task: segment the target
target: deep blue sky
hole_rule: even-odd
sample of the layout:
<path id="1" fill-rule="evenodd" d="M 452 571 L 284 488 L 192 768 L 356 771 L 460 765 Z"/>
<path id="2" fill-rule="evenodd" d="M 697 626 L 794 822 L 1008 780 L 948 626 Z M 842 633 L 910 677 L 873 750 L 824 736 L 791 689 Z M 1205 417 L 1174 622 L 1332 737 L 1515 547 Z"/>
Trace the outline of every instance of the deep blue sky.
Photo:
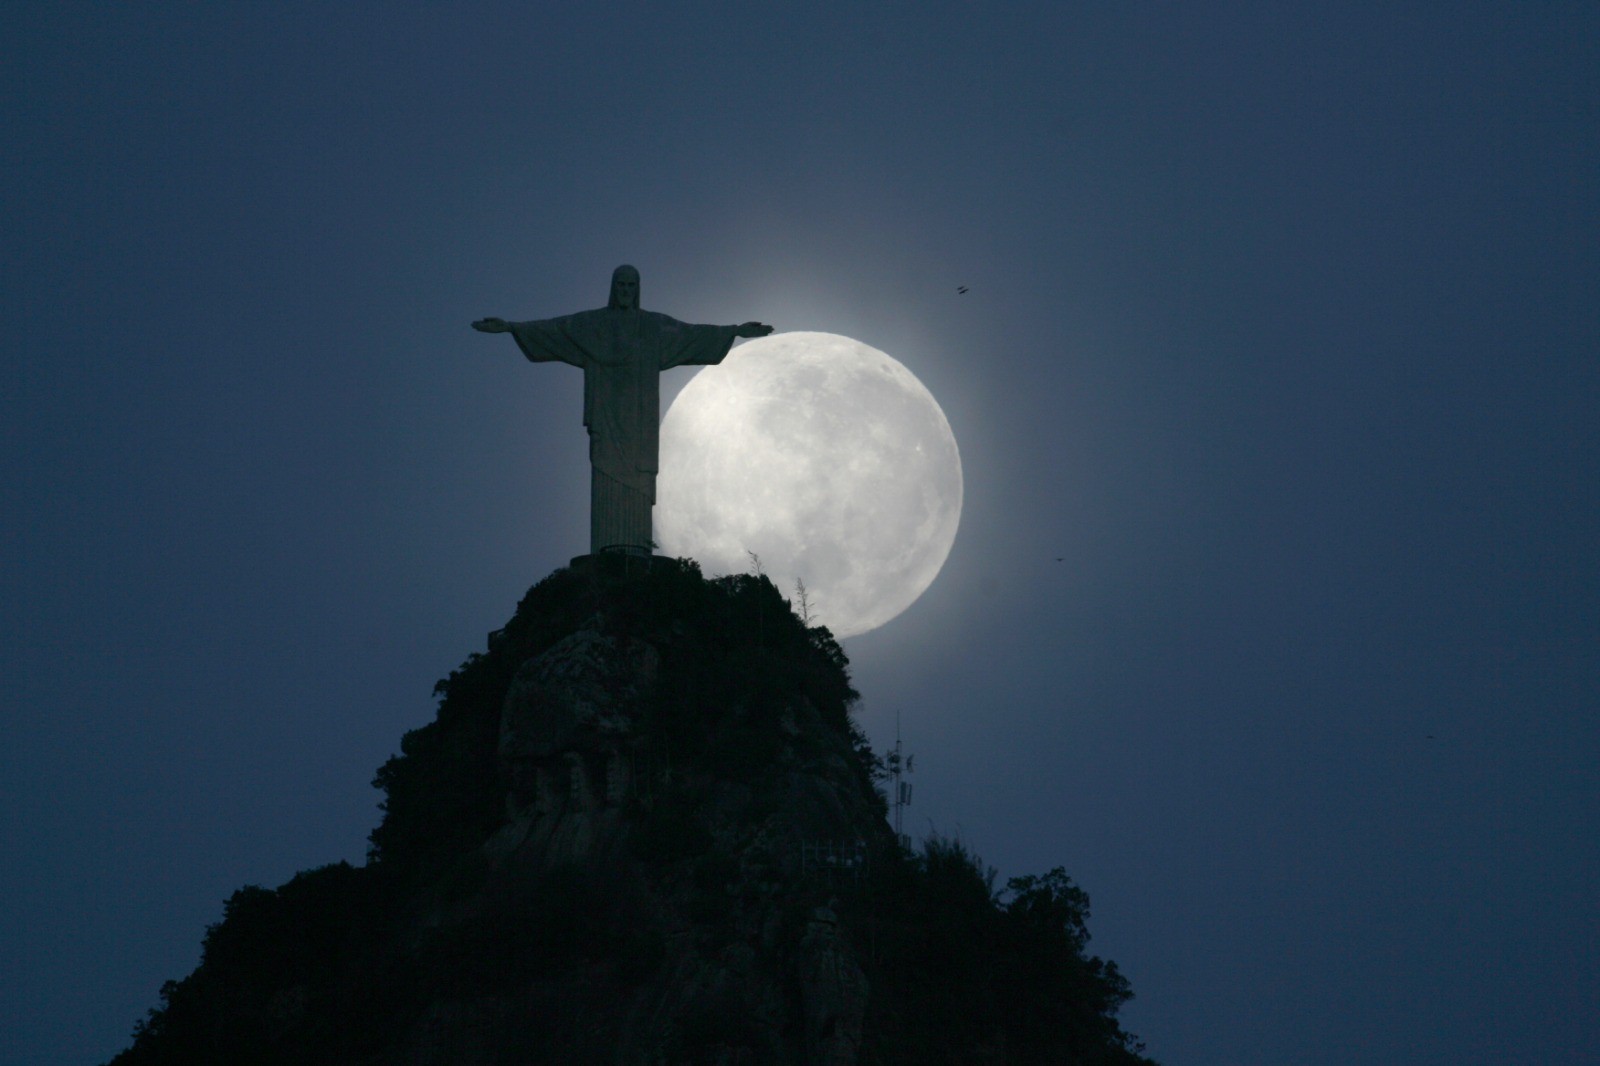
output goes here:
<path id="1" fill-rule="evenodd" d="M 891 743 L 896 712 L 918 761 L 912 827 L 958 833 L 1007 877 L 1063 865 L 1094 897 L 1093 943 L 1134 981 L 1126 1022 L 1169 1064 L 1581 1062 L 1600 1040 L 1600 724 L 1600 9 L 1592 4 L 908 4 L 828 7 L 607 3 L 592 15 L 530 13 L 536 5 L 12 5 L 1 44 L 0 672 L 0 1062 L 95 1064 L 122 1047 L 163 980 L 187 973 L 230 891 L 362 854 L 377 813 L 370 775 L 433 710 L 429 689 L 507 618 L 524 589 L 586 546 L 587 475 L 577 372 L 525 363 L 508 340 L 471 333 L 471 318 L 540 318 L 600 305 L 617 262 L 641 267 L 644 305 L 692 322 L 760 321 L 852 335 L 906 363 L 941 401 L 963 449 L 968 509 L 944 575 L 898 622 L 847 642 L 870 734 Z"/>

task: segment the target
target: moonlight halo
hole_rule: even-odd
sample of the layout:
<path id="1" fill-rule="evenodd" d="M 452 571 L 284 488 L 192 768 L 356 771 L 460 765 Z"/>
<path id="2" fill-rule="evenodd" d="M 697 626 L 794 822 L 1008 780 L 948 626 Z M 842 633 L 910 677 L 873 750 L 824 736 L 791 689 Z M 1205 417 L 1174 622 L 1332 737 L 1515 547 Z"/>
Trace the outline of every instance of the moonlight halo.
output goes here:
<path id="1" fill-rule="evenodd" d="M 962 508 L 963 484 L 958 448 L 944 414 L 933 397 L 908 369 L 886 354 L 851 338 L 821 332 L 792 332 L 756 339 L 736 348 L 714 371 L 697 375 L 679 394 L 663 421 L 655 532 L 663 553 L 695 558 L 707 573 L 746 573 L 755 552 L 765 573 L 792 599 L 798 580 L 805 584 L 813 622 L 827 625 L 839 638 L 864 633 L 893 619 L 919 597 L 938 575 L 953 543 Z"/>

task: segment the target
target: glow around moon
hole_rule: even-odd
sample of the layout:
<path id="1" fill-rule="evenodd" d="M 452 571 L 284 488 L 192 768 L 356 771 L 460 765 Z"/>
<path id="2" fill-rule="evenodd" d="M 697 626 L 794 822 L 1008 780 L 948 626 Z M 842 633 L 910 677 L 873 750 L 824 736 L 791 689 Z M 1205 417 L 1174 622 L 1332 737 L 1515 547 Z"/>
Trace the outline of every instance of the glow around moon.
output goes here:
<path id="1" fill-rule="evenodd" d="M 701 371 L 677 396 L 661 427 L 661 467 L 655 512 L 656 536 L 664 554 L 695 558 L 707 574 L 749 572 L 755 552 L 763 570 L 798 607 L 796 580 L 805 583 L 813 624 L 826 624 L 839 638 L 862 633 L 889 622 L 918 598 L 937 576 L 953 543 L 962 508 L 963 484 L 958 448 L 943 412 L 927 389 L 902 364 L 880 351 L 847 337 L 817 332 L 794 332 L 753 340 L 735 349 L 721 365 Z"/>

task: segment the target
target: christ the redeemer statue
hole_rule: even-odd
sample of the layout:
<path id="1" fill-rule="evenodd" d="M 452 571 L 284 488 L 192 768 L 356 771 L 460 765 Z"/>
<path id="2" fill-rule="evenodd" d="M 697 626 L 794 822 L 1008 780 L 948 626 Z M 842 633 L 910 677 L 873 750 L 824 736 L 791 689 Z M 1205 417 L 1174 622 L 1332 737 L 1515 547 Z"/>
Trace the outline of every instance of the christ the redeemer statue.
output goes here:
<path id="1" fill-rule="evenodd" d="M 584 422 L 590 436 L 591 484 L 591 553 L 616 552 L 648 556 L 652 550 L 652 518 L 659 451 L 659 372 L 676 366 L 720 364 L 736 339 L 770 335 L 773 327 L 754 321 L 735 326 L 691 325 L 639 307 L 639 273 L 625 264 L 613 273 L 608 307 L 545 320 L 511 322 L 491 317 L 473 322 L 473 328 L 486 333 L 511 333 L 525 356 L 532 362 L 561 361 L 584 370 Z"/>

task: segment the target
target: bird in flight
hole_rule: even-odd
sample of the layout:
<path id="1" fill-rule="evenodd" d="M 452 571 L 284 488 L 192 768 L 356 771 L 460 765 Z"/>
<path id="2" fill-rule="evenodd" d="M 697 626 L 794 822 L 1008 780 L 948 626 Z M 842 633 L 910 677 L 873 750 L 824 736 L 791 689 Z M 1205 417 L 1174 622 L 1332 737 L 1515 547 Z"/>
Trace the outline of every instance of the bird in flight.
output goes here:
<path id="1" fill-rule="evenodd" d="M 966 294 L 970 289 L 966 286 L 962 285 L 963 286 L 958 286 L 957 290 L 958 294 Z"/>

